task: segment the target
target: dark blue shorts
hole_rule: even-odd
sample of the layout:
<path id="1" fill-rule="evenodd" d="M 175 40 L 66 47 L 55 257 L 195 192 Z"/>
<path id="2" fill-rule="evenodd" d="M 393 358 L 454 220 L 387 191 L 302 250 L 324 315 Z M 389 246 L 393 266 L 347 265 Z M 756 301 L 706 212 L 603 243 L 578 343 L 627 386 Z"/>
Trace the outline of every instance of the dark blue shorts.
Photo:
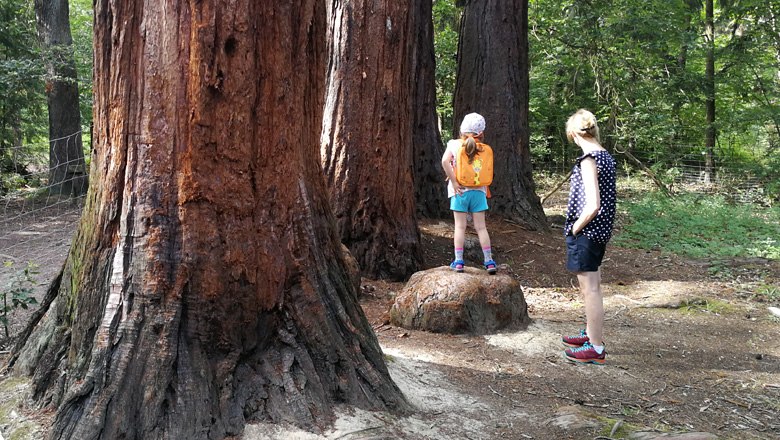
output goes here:
<path id="1" fill-rule="evenodd" d="M 606 243 L 598 243 L 592 240 L 582 233 L 575 237 L 570 235 L 566 236 L 567 254 L 567 269 L 572 272 L 596 272 L 601 264 L 605 253 Z"/>

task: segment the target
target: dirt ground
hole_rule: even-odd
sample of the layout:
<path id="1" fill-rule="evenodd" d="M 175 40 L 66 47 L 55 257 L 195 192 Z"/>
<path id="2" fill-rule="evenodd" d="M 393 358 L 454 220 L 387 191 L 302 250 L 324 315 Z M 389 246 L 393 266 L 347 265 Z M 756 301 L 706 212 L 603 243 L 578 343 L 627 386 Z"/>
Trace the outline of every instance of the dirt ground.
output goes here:
<path id="1" fill-rule="evenodd" d="M 416 410 L 414 414 L 396 415 L 341 408 L 336 424 L 315 435 L 275 425 L 247 425 L 244 440 L 299 439 L 596 439 L 643 438 L 661 433 L 706 432 L 722 439 L 780 439 L 780 321 L 768 312 L 768 306 L 778 306 L 777 299 L 758 294 L 761 286 L 780 286 L 780 263 L 762 260 L 694 261 L 655 252 L 609 246 L 603 269 L 606 317 L 607 365 L 572 365 L 563 359 L 559 335 L 578 331 L 585 320 L 574 277 L 564 269 L 563 237 L 553 215 L 550 233 L 528 231 L 513 223 L 487 218 L 495 256 L 502 270 L 517 278 L 523 287 L 532 323 L 526 330 L 489 336 L 447 335 L 401 329 L 388 324 L 388 309 L 404 284 L 363 279 L 360 301 L 384 350 L 391 375 Z M 449 264 L 452 257 L 451 221 L 421 222 L 426 268 Z M 9 425 L 0 426 L 0 436 L 8 435 Z"/>
<path id="2" fill-rule="evenodd" d="M 395 295 L 404 285 L 364 280 L 362 305 L 389 359 L 391 373 L 398 367 L 434 374 L 465 401 L 451 409 L 464 413 L 466 424 L 443 423 L 440 427 L 441 438 L 526 438 L 545 439 L 624 438 L 635 431 L 680 432 L 707 432 L 725 439 L 780 439 L 780 322 L 767 311 L 768 305 L 756 291 L 760 286 L 780 285 L 780 263 L 761 260 L 707 262 L 687 260 L 652 252 L 609 246 L 603 269 L 606 321 L 607 365 L 573 365 L 563 359 L 560 335 L 577 331 L 585 320 L 574 277 L 564 269 L 565 252 L 559 227 L 553 224 L 551 233 L 531 232 L 511 223 L 488 220 L 496 260 L 522 284 L 533 323 L 525 331 L 481 337 L 462 335 L 450 336 L 397 328 L 388 324 L 387 311 Z M 427 264 L 433 267 L 446 264 L 451 260 L 451 222 L 429 222 L 422 225 Z M 711 276 L 714 267 L 728 276 Z M 435 410 L 431 416 L 432 423 L 437 422 Z"/>

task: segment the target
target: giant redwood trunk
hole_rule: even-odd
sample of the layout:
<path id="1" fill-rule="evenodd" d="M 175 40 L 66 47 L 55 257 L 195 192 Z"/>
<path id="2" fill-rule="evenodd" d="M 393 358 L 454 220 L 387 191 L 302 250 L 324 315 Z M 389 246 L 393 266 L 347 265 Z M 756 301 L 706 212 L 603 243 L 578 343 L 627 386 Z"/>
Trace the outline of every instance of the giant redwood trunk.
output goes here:
<path id="1" fill-rule="evenodd" d="M 86 168 L 82 144 L 79 99 L 77 76 L 72 50 L 72 40 L 70 28 L 68 0 L 35 0 L 34 5 L 39 39 L 43 47 L 46 63 L 46 89 L 48 109 L 50 147 L 49 148 L 49 176 L 50 192 L 57 193 L 82 195 L 86 189 L 84 182 Z"/>
<path id="2" fill-rule="evenodd" d="M 193 3 L 181 0 L 127 1 L 98 0 L 95 4 L 95 153 L 91 176 L 94 181 L 75 240 L 60 277 L 48 291 L 46 311 L 13 358 L 14 371 L 33 375 L 36 401 L 57 410 L 51 439 L 218 439 L 241 433 L 245 424 L 254 421 L 289 422 L 313 430 L 332 419 L 334 404 L 341 403 L 372 409 L 404 409 L 408 406 L 389 376 L 377 341 L 359 306 L 355 286 L 349 281 L 321 172 L 318 150 L 324 87 L 325 20 L 324 1 L 273 2 L 202 0 Z"/>
<path id="3" fill-rule="evenodd" d="M 412 113 L 413 67 L 411 61 L 414 45 L 414 11 L 411 0 L 328 0 L 328 43 L 329 63 L 321 146 L 321 159 L 341 240 L 352 252 L 365 275 L 375 278 L 405 279 L 418 269 L 421 258 L 419 234 L 416 221 L 412 165 Z"/>
<path id="4" fill-rule="evenodd" d="M 466 0 L 461 24 L 459 38 L 457 83 L 454 97 L 455 131 L 464 115 L 473 112 L 478 112 L 486 118 L 487 126 L 484 140 L 493 147 L 494 154 L 494 179 L 491 187 L 492 197 L 489 202 L 491 211 L 523 223 L 533 229 L 544 230 L 548 228 L 545 215 L 534 186 L 529 142 L 528 109 L 529 84 L 528 67 L 528 0 Z"/>
<path id="5" fill-rule="evenodd" d="M 445 175 L 441 167 L 440 161 L 444 148 L 438 126 L 436 98 L 434 36 L 432 10 L 432 0 L 417 0 L 414 5 L 416 12 L 416 37 L 415 52 L 412 59 L 415 70 L 415 80 L 412 111 L 414 116 L 413 135 L 413 162 L 415 198 L 418 215 L 430 218 L 441 218 L 451 216 L 446 192 Z"/>

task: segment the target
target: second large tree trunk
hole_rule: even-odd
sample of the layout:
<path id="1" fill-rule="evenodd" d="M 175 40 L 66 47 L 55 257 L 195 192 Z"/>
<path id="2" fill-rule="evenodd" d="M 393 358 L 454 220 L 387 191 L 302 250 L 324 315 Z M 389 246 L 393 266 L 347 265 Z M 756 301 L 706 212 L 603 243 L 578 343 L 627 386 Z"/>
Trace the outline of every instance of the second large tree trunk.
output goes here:
<path id="1" fill-rule="evenodd" d="M 413 130 L 413 163 L 415 196 L 418 214 L 425 217 L 434 218 L 451 217 L 446 190 L 445 175 L 441 167 L 440 161 L 444 148 L 438 126 L 436 98 L 434 36 L 432 9 L 432 0 L 420 0 L 415 2 L 416 14 L 416 29 L 414 33 L 417 37 L 413 59 L 415 78 L 413 106 L 414 121 Z"/>
<path id="2" fill-rule="evenodd" d="M 405 279 L 418 269 L 421 259 L 419 232 L 416 221 L 412 166 L 413 80 L 412 49 L 415 11 L 410 0 L 329 0 L 329 66 L 322 139 L 321 158 L 341 239 L 358 261 L 364 275 L 375 278 Z"/>
<path id="3" fill-rule="evenodd" d="M 527 30 L 528 24 L 528 0 L 471 0 L 466 2 L 460 29 L 458 57 L 458 71 L 454 102 L 455 119 L 454 126 L 457 131 L 464 114 L 478 112 L 486 118 L 487 124 L 485 141 L 493 147 L 495 162 L 493 183 L 490 188 L 493 196 L 489 203 L 493 212 L 523 223 L 532 229 L 547 230 L 548 226 L 539 198 L 536 194 L 532 173 L 528 121 L 528 101 L 529 91 Z"/>
<path id="4" fill-rule="evenodd" d="M 72 42 L 69 19 L 68 0 L 34 0 L 38 34 L 43 47 L 47 70 L 46 89 L 49 119 L 50 157 L 49 163 L 50 169 L 49 181 L 51 193 L 56 193 L 82 195 L 86 190 L 85 178 L 86 168 L 82 144 L 78 85 L 76 71 L 72 51 Z"/>
<path id="5" fill-rule="evenodd" d="M 98 0 L 96 4 L 95 154 L 92 170 L 93 182 L 79 229 L 63 271 L 47 295 L 45 312 L 14 356 L 14 372 L 33 374 L 37 402 L 57 408 L 52 439 L 219 439 L 241 433 L 245 423 L 257 421 L 288 422 L 313 430 L 331 421 L 336 403 L 372 409 L 403 409 L 408 406 L 388 375 L 379 345 L 357 301 L 357 291 L 349 279 L 328 202 L 318 156 L 324 76 L 325 3 L 315 0 L 273 2 L 201 0 L 127 1 Z"/>

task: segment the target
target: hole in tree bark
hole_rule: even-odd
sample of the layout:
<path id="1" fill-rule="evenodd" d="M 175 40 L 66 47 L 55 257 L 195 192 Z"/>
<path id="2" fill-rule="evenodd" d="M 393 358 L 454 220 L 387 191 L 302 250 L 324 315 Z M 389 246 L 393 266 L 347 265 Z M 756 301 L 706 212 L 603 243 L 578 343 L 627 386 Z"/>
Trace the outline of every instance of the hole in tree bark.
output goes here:
<path id="1" fill-rule="evenodd" d="M 224 46 L 224 50 L 225 52 L 228 56 L 232 56 L 235 52 L 237 48 L 238 43 L 236 39 L 233 37 L 229 37 L 226 41 Z"/>

